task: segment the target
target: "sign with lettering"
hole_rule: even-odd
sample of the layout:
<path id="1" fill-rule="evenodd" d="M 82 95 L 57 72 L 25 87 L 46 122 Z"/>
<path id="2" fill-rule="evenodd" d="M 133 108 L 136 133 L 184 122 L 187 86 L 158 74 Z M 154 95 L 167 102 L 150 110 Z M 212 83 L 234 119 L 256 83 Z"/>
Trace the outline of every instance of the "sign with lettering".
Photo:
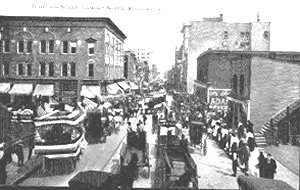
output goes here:
<path id="1" fill-rule="evenodd" d="M 208 89 L 208 96 L 209 108 L 219 110 L 227 111 L 228 107 L 227 101 L 228 103 L 227 97 L 230 93 L 231 89 Z"/>

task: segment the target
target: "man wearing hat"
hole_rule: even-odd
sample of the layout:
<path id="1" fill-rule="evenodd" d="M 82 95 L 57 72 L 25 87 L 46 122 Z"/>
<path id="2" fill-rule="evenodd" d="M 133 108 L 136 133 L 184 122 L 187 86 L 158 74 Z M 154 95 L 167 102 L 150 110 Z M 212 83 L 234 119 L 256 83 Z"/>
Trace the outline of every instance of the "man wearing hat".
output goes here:
<path id="1" fill-rule="evenodd" d="M 272 158 L 270 153 L 268 153 L 267 156 L 265 164 L 265 177 L 269 179 L 274 179 L 274 175 L 276 172 L 277 165 L 275 159 Z"/>

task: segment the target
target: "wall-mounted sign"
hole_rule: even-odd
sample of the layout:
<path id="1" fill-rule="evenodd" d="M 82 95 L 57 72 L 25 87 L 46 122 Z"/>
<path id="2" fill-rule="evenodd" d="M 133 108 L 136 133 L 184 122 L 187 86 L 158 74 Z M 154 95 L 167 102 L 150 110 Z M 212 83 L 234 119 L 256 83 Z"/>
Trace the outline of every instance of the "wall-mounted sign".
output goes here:
<path id="1" fill-rule="evenodd" d="M 208 89 L 208 98 L 209 108 L 218 110 L 222 110 L 227 111 L 228 107 L 228 102 L 227 97 L 230 93 L 231 89 Z"/>

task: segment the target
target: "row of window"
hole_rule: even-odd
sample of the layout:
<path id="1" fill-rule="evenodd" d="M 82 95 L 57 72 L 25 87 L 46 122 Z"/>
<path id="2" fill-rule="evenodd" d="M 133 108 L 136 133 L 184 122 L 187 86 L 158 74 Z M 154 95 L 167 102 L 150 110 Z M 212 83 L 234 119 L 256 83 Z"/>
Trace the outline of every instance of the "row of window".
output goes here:
<path id="1" fill-rule="evenodd" d="M 53 77 L 55 73 L 55 67 L 54 62 L 50 62 L 48 63 L 44 62 L 40 62 L 39 65 L 39 75 L 42 76 L 46 76 Z M 68 76 L 75 77 L 76 75 L 76 63 L 74 62 L 69 63 L 65 62 L 63 62 L 61 68 L 61 76 L 67 77 Z M 22 76 L 26 75 L 28 76 L 32 76 L 32 64 L 30 63 L 18 63 L 17 66 L 17 75 Z M 8 62 L 4 62 L 3 65 L 3 75 L 9 75 L 10 73 L 9 66 Z M 94 64 L 90 63 L 89 65 L 88 63 L 88 73 L 87 73 L 89 77 L 93 77 L 94 75 Z"/>
<path id="2" fill-rule="evenodd" d="M 28 41 L 22 40 L 21 40 L 17 42 L 17 53 L 21 54 L 23 53 L 27 53 L 29 54 L 33 52 L 33 41 L 31 40 L 26 40 Z M 47 53 L 51 54 L 54 53 L 55 41 L 53 40 L 41 40 L 40 43 L 40 48 L 39 52 L 42 54 L 46 54 Z M 69 42 L 70 41 L 62 41 L 62 53 L 65 54 L 69 54 L 67 53 L 73 54 L 77 53 L 77 42 L 73 41 Z M 10 51 L 10 40 L 2 40 L 1 42 L 2 52 L 7 53 L 11 52 Z M 95 44 L 93 43 L 88 43 L 88 54 L 90 55 L 94 55 L 95 53 Z"/>
<path id="3" fill-rule="evenodd" d="M 249 39 L 250 39 L 250 32 L 240 32 L 240 37 L 244 39 L 244 38 Z M 224 31 L 223 33 L 223 37 L 224 39 L 228 39 L 229 34 L 228 31 Z"/>

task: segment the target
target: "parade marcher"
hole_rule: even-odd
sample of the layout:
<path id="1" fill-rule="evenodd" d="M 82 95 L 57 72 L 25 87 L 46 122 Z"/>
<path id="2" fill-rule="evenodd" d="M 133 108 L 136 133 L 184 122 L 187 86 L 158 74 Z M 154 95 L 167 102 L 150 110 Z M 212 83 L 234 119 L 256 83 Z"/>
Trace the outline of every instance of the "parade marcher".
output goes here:
<path id="1" fill-rule="evenodd" d="M 258 164 L 256 166 L 259 170 L 259 176 L 260 178 L 264 178 L 265 176 L 265 171 L 266 159 L 263 153 L 264 152 L 260 152 L 258 159 Z"/>
<path id="2" fill-rule="evenodd" d="M 268 153 L 267 156 L 265 164 L 265 178 L 272 179 L 274 179 L 274 174 L 276 173 L 277 165 L 275 159 L 272 158 L 270 153 Z"/>

